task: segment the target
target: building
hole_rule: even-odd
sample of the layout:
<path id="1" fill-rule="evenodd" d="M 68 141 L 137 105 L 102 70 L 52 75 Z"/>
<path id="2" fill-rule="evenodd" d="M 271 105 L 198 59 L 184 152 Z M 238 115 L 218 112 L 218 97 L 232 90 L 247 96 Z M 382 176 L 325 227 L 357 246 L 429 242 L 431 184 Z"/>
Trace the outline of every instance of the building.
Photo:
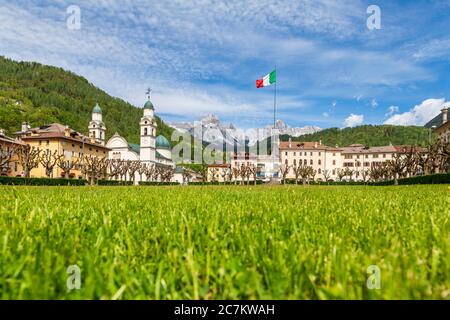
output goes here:
<path id="1" fill-rule="evenodd" d="M 106 147 L 110 149 L 109 154 L 109 159 L 119 159 L 124 160 L 139 161 L 144 164 L 160 166 L 167 166 L 175 168 L 175 164 L 172 160 L 172 150 L 170 142 L 162 135 L 156 137 L 157 124 L 154 113 L 154 106 L 150 99 L 145 104 L 143 110 L 143 116 L 140 120 L 140 144 L 131 144 L 123 137 L 116 133 L 110 138 L 106 144 Z M 135 181 L 138 182 L 140 178 L 140 175 L 136 174 Z M 141 177 L 145 182 L 146 180 L 145 174 Z M 128 179 L 131 177 L 125 177 Z"/>
<path id="2" fill-rule="evenodd" d="M 101 158 L 108 158 L 109 150 L 104 144 L 104 127 L 93 127 L 102 123 L 101 111 L 98 105 L 93 109 L 92 120 L 89 126 L 90 136 L 89 138 L 71 129 L 67 126 L 55 123 L 34 128 L 32 128 L 26 123 L 22 123 L 22 130 L 17 133 L 17 137 L 26 144 L 36 148 L 44 152 L 52 154 L 56 151 L 58 155 L 64 155 L 65 160 L 76 160 L 79 162 L 70 173 L 70 177 L 80 179 L 84 178 L 81 168 L 85 156 L 91 156 Z M 40 163 L 37 168 L 32 169 L 30 173 L 30 177 L 46 177 L 46 170 Z M 50 177 L 57 178 L 62 177 L 63 172 L 56 164 Z"/>
<path id="3" fill-rule="evenodd" d="M 22 169 L 16 152 L 11 152 L 11 150 L 15 150 L 26 145 L 19 140 L 8 137 L 3 129 L 0 129 L 0 145 L 1 149 L 0 160 L 0 176 L 7 176 L 16 177 L 22 175 Z"/>
<path id="4" fill-rule="evenodd" d="M 374 167 L 379 166 L 385 161 L 392 160 L 394 155 L 398 153 L 398 149 L 393 146 L 367 147 L 361 144 L 354 144 L 348 147 L 341 147 L 342 165 L 343 169 L 348 168 L 354 172 L 351 180 L 367 180 L 368 170 Z M 345 178 L 349 180 L 350 176 Z"/>
<path id="5" fill-rule="evenodd" d="M 434 131 L 438 136 L 442 140 L 447 143 L 450 143 L 450 121 L 448 121 L 448 115 L 449 109 L 445 108 L 441 110 L 441 120 L 442 118 L 440 125 L 439 122 L 434 130 Z"/>
<path id="6" fill-rule="evenodd" d="M 256 163 L 257 169 L 257 179 L 261 180 L 265 182 L 268 182 L 279 177 L 280 166 L 279 157 L 274 155 L 275 156 L 269 155 L 258 155 Z"/>
<path id="7" fill-rule="evenodd" d="M 285 179 L 294 179 L 295 176 L 293 168 L 301 164 L 312 167 L 317 172 L 315 179 L 321 181 L 337 179 L 337 170 L 342 167 L 342 163 L 341 150 L 339 149 L 323 145 L 321 141 L 317 142 L 295 142 L 290 139 L 288 142 L 280 142 L 279 149 L 281 166 L 290 166 L 291 168 Z"/>
<path id="8" fill-rule="evenodd" d="M 223 182 L 230 181 L 231 173 L 231 165 L 229 164 L 212 164 L 207 166 L 207 181 L 210 182 Z"/>

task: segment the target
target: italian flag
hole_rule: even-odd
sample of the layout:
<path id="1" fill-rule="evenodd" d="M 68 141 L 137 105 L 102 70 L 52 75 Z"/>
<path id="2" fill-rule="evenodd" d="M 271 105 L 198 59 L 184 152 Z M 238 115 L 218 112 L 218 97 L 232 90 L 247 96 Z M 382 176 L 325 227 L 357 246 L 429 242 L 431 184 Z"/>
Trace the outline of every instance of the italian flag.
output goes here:
<path id="1" fill-rule="evenodd" d="M 256 80 L 256 86 L 257 88 L 261 88 L 269 86 L 275 83 L 276 83 L 276 70 L 274 70 L 263 78 L 263 79 Z"/>

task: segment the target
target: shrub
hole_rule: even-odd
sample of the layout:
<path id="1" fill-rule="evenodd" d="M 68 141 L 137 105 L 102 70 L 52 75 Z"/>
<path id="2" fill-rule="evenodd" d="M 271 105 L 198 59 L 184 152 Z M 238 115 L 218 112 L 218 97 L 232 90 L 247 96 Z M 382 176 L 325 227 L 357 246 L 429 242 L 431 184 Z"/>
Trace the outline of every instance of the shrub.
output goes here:
<path id="1" fill-rule="evenodd" d="M 68 185 L 73 186 L 83 186 L 87 184 L 87 181 L 85 180 L 54 178 L 35 178 L 13 177 L 0 177 L 0 185 L 18 185 L 41 186 L 64 186 Z"/>
<path id="2" fill-rule="evenodd" d="M 100 180 L 96 183 L 100 186 L 131 186 L 135 184 L 131 181 L 126 181 L 108 180 Z"/>
<path id="3" fill-rule="evenodd" d="M 445 173 L 441 174 L 436 174 L 430 175 L 418 176 L 407 178 L 399 179 L 398 182 L 399 185 L 403 185 L 426 184 L 450 184 L 450 173 Z M 383 181 L 379 182 L 371 183 L 371 185 L 380 186 L 394 185 L 395 184 L 394 180 L 390 180 L 388 181 Z"/>
<path id="4" fill-rule="evenodd" d="M 139 185 L 142 186 L 170 186 L 181 185 L 177 182 L 150 182 L 142 181 L 144 182 L 139 182 Z"/>

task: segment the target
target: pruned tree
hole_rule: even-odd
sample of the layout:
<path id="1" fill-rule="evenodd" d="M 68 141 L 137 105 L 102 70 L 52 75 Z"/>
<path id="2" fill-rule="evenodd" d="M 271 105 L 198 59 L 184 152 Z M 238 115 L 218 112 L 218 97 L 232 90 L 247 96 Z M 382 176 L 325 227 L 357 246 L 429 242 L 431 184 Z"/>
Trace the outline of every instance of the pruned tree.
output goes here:
<path id="1" fill-rule="evenodd" d="M 156 166 L 154 176 L 154 181 L 157 182 L 159 180 L 163 181 L 164 174 L 164 170 L 165 170 L 163 166 Z"/>
<path id="2" fill-rule="evenodd" d="M 235 186 L 236 185 L 240 176 L 240 168 L 236 167 L 235 166 L 232 170 L 232 174 L 234 179 Z"/>
<path id="3" fill-rule="evenodd" d="M 240 168 L 240 176 L 242 177 L 241 182 L 241 184 L 245 184 L 245 180 L 249 185 L 249 181 L 250 175 L 249 166 L 245 164 L 242 164 Z"/>
<path id="4" fill-rule="evenodd" d="M 248 166 L 248 171 L 250 176 L 251 175 L 253 179 L 254 183 L 254 185 L 257 185 L 257 179 L 258 169 L 256 165 L 252 164 Z"/>
<path id="5" fill-rule="evenodd" d="M 170 182 L 174 176 L 175 170 L 173 167 L 164 166 L 161 174 L 161 178 L 163 182 Z"/>
<path id="6" fill-rule="evenodd" d="M 42 152 L 39 157 L 39 161 L 42 166 L 44 167 L 46 176 L 49 178 L 53 178 L 53 174 L 54 168 L 60 160 L 64 158 L 64 155 L 58 153 L 56 149 L 53 153 L 49 150 L 45 151 L 47 152 Z"/>
<path id="7" fill-rule="evenodd" d="M 324 178 L 325 182 L 328 182 L 331 178 L 331 171 L 329 170 L 324 170 L 323 173 Z"/>
<path id="8" fill-rule="evenodd" d="M 310 181 L 314 182 L 315 180 L 315 178 L 317 174 L 317 170 L 315 170 L 311 167 L 312 170 L 310 170 L 310 177 L 309 175 Z"/>
<path id="9" fill-rule="evenodd" d="M 93 185 L 100 179 L 105 177 L 108 166 L 108 160 L 104 158 L 100 158 L 96 156 L 86 155 L 84 158 L 84 162 L 82 170 L 88 180 L 89 184 Z"/>
<path id="10" fill-rule="evenodd" d="M 123 168 L 124 160 L 117 159 L 113 159 L 111 160 L 110 160 L 108 164 L 109 164 L 108 176 L 111 178 L 113 178 L 115 180 L 119 180 L 120 178 L 121 172 L 122 174 Z"/>
<path id="11" fill-rule="evenodd" d="M 391 160 L 386 161 L 387 169 L 392 173 L 394 180 L 394 184 L 398 186 L 398 180 L 403 174 L 405 169 L 408 164 L 408 160 L 403 157 L 399 154 L 394 154 Z"/>
<path id="12" fill-rule="evenodd" d="M 368 169 L 363 169 L 360 173 L 364 183 L 366 183 L 370 177 L 370 170 Z"/>
<path id="13" fill-rule="evenodd" d="M 305 185 L 310 181 L 308 180 L 312 178 L 316 175 L 316 171 L 310 166 L 306 165 L 302 163 L 299 163 L 298 165 L 294 167 L 294 173 L 296 177 L 296 184 L 297 184 L 299 179 L 303 180 L 302 181 L 302 184 Z"/>
<path id="14" fill-rule="evenodd" d="M 38 148 L 29 146 L 30 145 L 25 145 L 17 149 L 19 161 L 22 167 L 23 171 L 23 176 L 26 177 L 30 177 L 31 170 L 38 167 L 39 165 L 39 157 L 41 152 Z"/>
<path id="15" fill-rule="evenodd" d="M 285 183 L 286 178 L 289 173 L 291 169 L 291 166 L 289 165 L 281 165 L 280 168 L 280 174 L 282 178 L 282 184 L 286 184 Z"/>
<path id="16" fill-rule="evenodd" d="M 137 172 L 139 176 L 140 181 L 142 182 L 143 180 L 143 175 L 145 174 L 146 170 L 146 164 L 145 164 L 141 162 L 140 161 L 140 165 L 137 171 Z"/>
<path id="17" fill-rule="evenodd" d="M 132 182 L 135 183 L 136 173 L 139 169 L 141 165 L 141 162 L 139 161 L 129 161 L 131 160 L 127 161 L 128 165 L 127 167 L 128 173 Z"/>
<path id="18" fill-rule="evenodd" d="M 152 181 L 154 178 L 155 172 L 156 174 L 156 169 L 154 164 L 147 164 L 143 167 L 145 168 L 145 172 L 146 180 L 148 181 Z"/>
<path id="19" fill-rule="evenodd" d="M 209 170 L 210 175 L 211 179 L 211 182 L 214 183 L 217 181 L 217 176 L 219 172 L 219 169 L 216 167 L 210 167 Z"/>
<path id="20" fill-rule="evenodd" d="M 57 166 L 62 170 L 62 176 L 67 179 L 68 178 L 70 177 L 70 171 L 74 169 L 78 164 L 79 163 L 79 159 L 71 160 L 66 160 L 65 157 L 60 157 L 57 162 Z"/>
<path id="21" fill-rule="evenodd" d="M 343 182 L 342 181 L 346 175 L 347 175 L 345 170 L 341 168 L 338 168 L 336 174 L 337 172 L 337 178 L 339 182 Z"/>
<path id="22" fill-rule="evenodd" d="M 354 174 L 354 171 L 348 167 L 345 167 L 345 169 L 343 171 L 344 176 L 342 177 L 344 178 L 348 176 L 349 177 L 349 181 L 352 181 L 352 178 Z"/>
<path id="23" fill-rule="evenodd" d="M 192 174 L 188 169 L 184 168 L 182 172 L 183 185 L 184 184 L 189 184 L 191 179 L 193 176 Z"/>
<path id="24" fill-rule="evenodd" d="M 0 175 L 8 175 L 10 171 L 10 166 L 11 160 L 13 156 L 17 151 L 17 146 L 13 144 L 0 144 Z"/>

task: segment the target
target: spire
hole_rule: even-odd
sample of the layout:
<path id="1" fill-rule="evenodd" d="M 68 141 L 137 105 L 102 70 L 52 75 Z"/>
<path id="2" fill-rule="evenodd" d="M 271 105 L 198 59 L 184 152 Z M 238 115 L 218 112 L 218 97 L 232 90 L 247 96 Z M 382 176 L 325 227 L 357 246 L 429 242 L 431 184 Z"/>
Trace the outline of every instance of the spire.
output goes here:
<path id="1" fill-rule="evenodd" d="M 97 102 L 92 112 L 93 113 L 97 113 L 102 114 L 102 111 L 98 103 Z"/>

